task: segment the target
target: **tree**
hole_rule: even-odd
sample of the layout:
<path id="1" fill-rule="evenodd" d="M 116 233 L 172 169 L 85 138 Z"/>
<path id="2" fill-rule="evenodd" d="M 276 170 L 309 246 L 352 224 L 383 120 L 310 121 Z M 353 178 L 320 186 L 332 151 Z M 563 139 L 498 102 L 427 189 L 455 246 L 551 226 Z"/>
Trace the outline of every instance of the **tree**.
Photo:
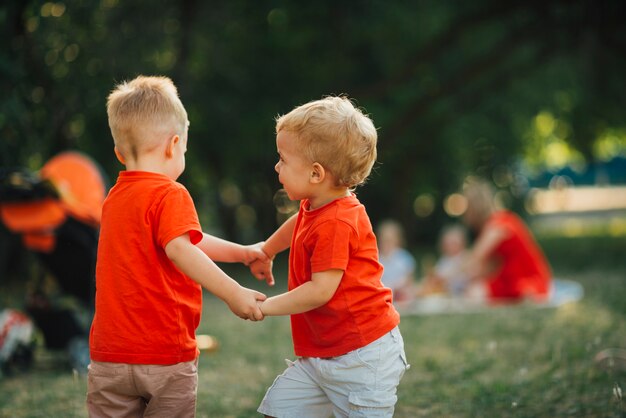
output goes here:
<path id="1" fill-rule="evenodd" d="M 6 45 L 0 51 L 0 136 L 0 165 L 21 165 L 35 170 L 57 151 L 76 147 L 97 159 L 112 180 L 121 167 L 114 159 L 105 113 L 105 99 L 115 83 L 141 73 L 170 75 L 175 81 L 191 118 L 189 165 L 183 178 L 197 201 L 204 227 L 228 238 L 249 241 L 265 237 L 277 224 L 271 196 L 279 186 L 275 173 L 274 117 L 304 102 L 329 94 L 349 94 L 371 115 L 379 130 L 379 162 L 368 184 L 359 193 L 375 222 L 384 217 L 398 218 L 407 226 L 410 240 L 430 240 L 447 215 L 441 210 L 441 199 L 456 189 L 467 172 L 487 175 L 518 163 L 527 148 L 530 128 L 537 115 L 548 111 L 563 128 L 561 138 L 590 160 L 594 158 L 593 143 L 607 130 L 624 132 L 626 80 L 621 73 L 626 55 L 626 30 L 621 21 L 625 3 L 615 0 L 594 1 L 588 0 L 443 2 L 431 0 L 416 2 L 370 0 L 356 3 L 325 0 L 304 4 L 295 0 L 207 2 L 186 1 L 135 2 L 66 0 L 57 2 L 11 1 L 0 7 L 0 21 Z M 429 192 L 437 203 L 431 217 L 417 218 L 412 210 L 415 197 Z"/>

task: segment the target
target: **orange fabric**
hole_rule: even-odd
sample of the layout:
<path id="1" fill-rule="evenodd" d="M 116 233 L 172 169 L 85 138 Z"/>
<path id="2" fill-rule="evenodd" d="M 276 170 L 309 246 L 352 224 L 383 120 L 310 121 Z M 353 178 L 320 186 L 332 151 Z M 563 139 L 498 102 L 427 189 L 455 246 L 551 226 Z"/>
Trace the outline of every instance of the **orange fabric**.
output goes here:
<path id="1" fill-rule="evenodd" d="M 52 198 L 47 198 L 42 200 L 31 202 L 18 202 L 2 203 L 0 206 L 0 213 L 4 224 L 12 231 L 16 233 L 48 231 L 52 231 L 66 220 L 66 215 L 61 204 L 56 200 Z"/>
<path id="2" fill-rule="evenodd" d="M 43 253 L 51 253 L 54 249 L 56 245 L 56 236 L 52 232 L 44 233 L 26 233 L 22 235 L 22 241 L 25 247 L 31 250 Z"/>
<path id="3" fill-rule="evenodd" d="M 164 249 L 165 245 L 174 238 L 189 233 L 191 242 L 195 244 L 202 239 L 202 233 L 193 201 L 185 187 L 160 174 L 134 171 L 121 172 L 115 185 L 108 194 L 103 207 L 96 271 L 96 292 L 95 313 L 90 334 L 90 346 L 91 358 L 96 361 L 136 364 L 173 364 L 196 359 L 198 352 L 194 333 L 200 321 L 202 298 L 201 287 L 178 270 L 168 258 Z"/>
<path id="4" fill-rule="evenodd" d="M 509 211 L 500 211 L 493 214 L 486 224 L 486 228 L 499 228 L 507 230 L 507 237 L 493 250 L 491 257 L 499 263 L 499 270 L 488 280 L 487 285 L 491 299 L 518 299 L 529 297 L 542 300 L 547 297 L 550 289 L 551 273 L 550 267 L 542 251 L 523 221 L 515 214 Z"/>
<path id="5" fill-rule="evenodd" d="M 50 180 L 60 194 L 60 199 L 50 197 L 35 201 L 1 203 L 0 208 L 0 217 L 5 225 L 13 232 L 23 234 L 23 242 L 26 247 L 32 250 L 42 252 L 51 252 L 57 243 L 53 231 L 66 220 L 68 214 L 81 221 L 96 228 L 100 221 L 102 204 L 104 199 L 105 191 L 104 181 L 97 167 L 88 157 L 76 152 L 63 152 L 49 160 L 40 171 L 40 178 Z"/>
<path id="6" fill-rule="evenodd" d="M 393 306 L 391 290 L 383 286 L 380 279 L 383 269 L 379 262 L 376 239 L 364 207 L 353 195 L 332 202 L 315 210 L 308 210 L 309 201 L 302 201 L 291 244 L 289 267 L 289 290 L 311 280 L 311 273 L 335 269 L 345 270 L 341 282 L 333 297 L 327 304 L 308 312 L 291 316 L 293 342 L 296 356 L 331 357 L 338 356 L 371 343 L 394 328 L 400 321 L 399 315 Z"/>
<path id="7" fill-rule="evenodd" d="M 95 227 L 100 223 L 102 205 L 105 195 L 105 186 L 100 172 L 95 164 L 87 157 L 77 152 L 68 151 L 58 154 L 47 162 L 40 171 L 41 178 L 50 180 L 58 191 L 61 201 L 68 213 L 78 220 Z"/>

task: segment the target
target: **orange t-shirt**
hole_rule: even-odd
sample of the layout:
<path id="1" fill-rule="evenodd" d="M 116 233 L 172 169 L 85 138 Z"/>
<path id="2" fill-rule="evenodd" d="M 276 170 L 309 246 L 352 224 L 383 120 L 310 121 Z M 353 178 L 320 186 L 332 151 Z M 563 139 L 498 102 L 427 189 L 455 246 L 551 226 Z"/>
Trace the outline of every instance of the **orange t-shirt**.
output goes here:
<path id="1" fill-rule="evenodd" d="M 549 265 L 542 251 L 521 219 L 511 211 L 497 211 L 487 222 L 486 227 L 503 229 L 507 231 L 507 236 L 492 252 L 490 256 L 499 263 L 499 267 L 495 274 L 486 282 L 491 299 L 518 299 L 526 297 L 531 297 L 542 300 L 548 296 L 550 286 L 551 272 Z"/>
<path id="2" fill-rule="evenodd" d="M 185 187 L 164 175 L 149 172 L 125 171 L 120 173 L 116 184 L 110 191 L 103 205 L 96 271 L 96 295 L 95 312 L 90 334 L 90 352 L 92 360 L 136 364 L 152 364 L 167 365 L 195 359 L 198 355 L 195 332 L 200 320 L 202 300 L 201 287 L 178 270 L 165 254 L 165 245 L 175 237 L 188 233 L 193 244 L 202 240 L 202 232 L 192 199 Z"/>
<path id="3" fill-rule="evenodd" d="M 394 328 L 400 321 L 399 315 L 393 306 L 391 290 L 383 286 L 380 279 L 384 267 L 379 263 L 377 245 L 370 221 L 364 206 L 352 195 L 334 201 L 315 210 L 309 210 L 309 200 L 302 200 L 291 244 L 288 286 L 291 290 L 310 280 L 312 273 L 335 269 L 344 271 L 339 287 L 329 302 L 318 308 L 304 313 L 291 315 L 292 335 L 296 355 L 312 357 L 334 357 L 362 347 L 377 339 Z"/>

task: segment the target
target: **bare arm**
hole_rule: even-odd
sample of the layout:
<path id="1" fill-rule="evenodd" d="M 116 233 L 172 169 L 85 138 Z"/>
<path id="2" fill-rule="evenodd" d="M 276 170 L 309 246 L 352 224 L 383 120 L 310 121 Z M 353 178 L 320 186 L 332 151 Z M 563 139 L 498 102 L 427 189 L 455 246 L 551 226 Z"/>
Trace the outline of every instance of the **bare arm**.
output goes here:
<path id="1" fill-rule="evenodd" d="M 196 246 L 202 250 L 209 258 L 217 262 L 222 262 L 231 263 L 240 262 L 247 265 L 258 259 L 266 262 L 270 260 L 262 250 L 263 242 L 252 245 L 242 245 L 229 241 L 204 233 L 203 238 Z"/>
<path id="2" fill-rule="evenodd" d="M 307 282 L 296 288 L 290 291 L 267 299 L 260 304 L 263 314 L 272 316 L 296 314 L 306 312 L 319 307 L 325 304 L 332 298 L 338 287 L 341 281 L 344 271 L 335 269 L 322 272 L 313 273 L 311 281 Z"/>
<path id="3" fill-rule="evenodd" d="M 262 250 L 268 258 L 264 260 L 260 258 L 250 264 L 251 271 L 255 278 L 266 281 L 268 285 L 273 286 L 275 282 L 272 271 L 273 262 L 272 261 L 276 254 L 285 250 L 290 247 L 291 240 L 297 219 L 297 214 L 294 215 L 285 222 L 263 243 Z"/>
<path id="4" fill-rule="evenodd" d="M 488 227 L 479 236 L 471 251 L 467 261 L 467 271 L 471 279 L 478 279 L 485 275 L 485 273 L 489 268 L 489 255 L 508 235 L 507 231 L 502 228 L 492 227 Z"/>
<path id="5" fill-rule="evenodd" d="M 225 273 L 199 248 L 191 243 L 187 233 L 171 240 L 165 247 L 165 251 L 168 257 L 181 272 L 224 301 L 237 316 L 244 319 L 259 320 L 263 319 L 263 315 L 258 307 L 257 300 L 261 301 L 267 297 L 263 294 L 243 287 Z"/>
<path id="6" fill-rule="evenodd" d="M 289 248 L 291 244 L 291 240 L 297 219 L 297 214 L 295 214 L 281 225 L 265 242 L 263 246 L 263 250 L 270 258 L 274 258 L 275 255 Z"/>

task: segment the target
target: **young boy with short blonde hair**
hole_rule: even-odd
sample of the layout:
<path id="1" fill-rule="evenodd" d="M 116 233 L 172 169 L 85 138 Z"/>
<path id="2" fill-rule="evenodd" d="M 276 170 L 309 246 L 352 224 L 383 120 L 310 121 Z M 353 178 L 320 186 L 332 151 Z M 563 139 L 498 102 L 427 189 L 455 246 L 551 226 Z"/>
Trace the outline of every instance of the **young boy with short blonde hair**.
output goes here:
<path id="1" fill-rule="evenodd" d="M 198 350 L 194 332 L 200 321 L 203 287 L 224 301 L 235 314 L 244 319 L 259 320 L 264 318 L 256 302 L 266 298 L 263 294 L 243 287 L 227 275 L 211 260 L 249 263 L 259 258 L 266 259 L 259 245 L 243 246 L 203 234 L 192 199 L 185 187 L 175 180 L 184 172 L 189 122 L 176 88 L 169 78 L 141 76 L 117 86 L 108 98 L 107 111 L 117 157 L 126 167 L 104 201 L 96 270 L 96 294 L 95 313 L 90 334 L 91 363 L 89 367 L 87 404 L 90 417 L 121 416 L 168 416 L 191 417 L 195 415 Z"/>
<path id="2" fill-rule="evenodd" d="M 391 290 L 381 284 L 382 266 L 379 262 L 376 239 L 364 207 L 351 190 L 366 180 L 376 159 L 377 132 L 371 120 L 344 97 L 328 97 L 298 107 L 278 119 L 276 142 L 280 159 L 275 168 L 282 185 L 291 200 L 301 200 L 299 212 L 283 224 L 264 244 L 263 249 L 269 258 L 290 247 L 288 292 L 267 299 L 259 304 L 264 315 L 291 315 L 292 334 L 295 353 L 298 357 L 268 390 L 258 410 L 267 416 L 280 417 L 375 416 L 392 416 L 397 398 L 396 390 L 407 366 L 402 337 L 398 328 L 399 316 L 392 304 Z M 257 262 L 253 267 L 256 276 L 265 278 L 272 285 L 271 263 Z"/>

